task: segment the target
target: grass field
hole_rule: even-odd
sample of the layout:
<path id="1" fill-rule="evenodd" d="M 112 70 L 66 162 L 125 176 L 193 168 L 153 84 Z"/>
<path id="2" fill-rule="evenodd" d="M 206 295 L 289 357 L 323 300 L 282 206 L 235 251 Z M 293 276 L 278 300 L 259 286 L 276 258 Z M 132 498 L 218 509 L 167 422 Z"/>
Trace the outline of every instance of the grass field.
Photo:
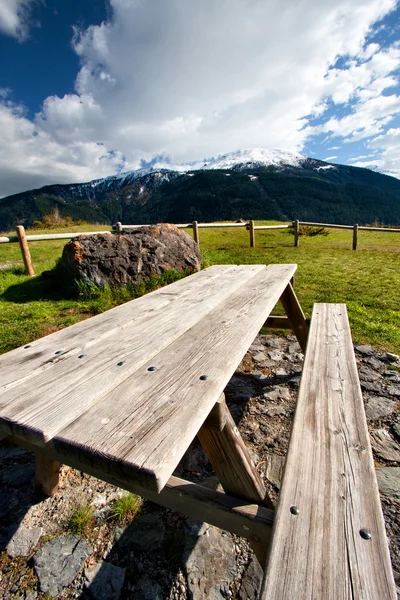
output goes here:
<path id="1" fill-rule="evenodd" d="M 286 230 L 256 231 L 256 248 L 249 248 L 249 233 L 243 228 L 200 229 L 200 244 L 205 264 L 298 263 L 295 288 L 306 314 L 310 317 L 313 302 L 345 302 L 348 308 L 354 341 L 358 343 L 370 343 L 380 348 L 400 353 L 400 233 L 360 232 L 357 252 L 351 251 L 352 231 L 331 230 L 328 236 L 300 237 L 300 248 L 293 247 L 293 237 Z M 54 288 L 54 284 L 39 277 L 30 278 L 25 275 L 18 243 L 0 244 L 0 354 L 92 315 L 103 311 L 131 297 L 130 293 L 125 291 L 114 293 L 109 290 L 89 298 L 67 298 Z M 38 275 L 44 270 L 51 269 L 60 255 L 66 240 L 34 242 L 29 243 L 35 271 Z M 110 230 L 100 226 L 81 226 L 67 231 Z"/>

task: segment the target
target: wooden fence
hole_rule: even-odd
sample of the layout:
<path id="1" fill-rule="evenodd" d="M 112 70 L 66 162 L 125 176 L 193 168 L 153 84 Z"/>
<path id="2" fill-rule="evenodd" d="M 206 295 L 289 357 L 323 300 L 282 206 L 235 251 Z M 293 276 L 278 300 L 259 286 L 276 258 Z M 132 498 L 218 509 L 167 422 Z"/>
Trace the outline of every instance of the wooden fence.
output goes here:
<path id="1" fill-rule="evenodd" d="M 245 227 L 249 232 L 249 239 L 250 247 L 256 247 L 256 230 L 263 230 L 286 229 L 293 228 L 294 242 L 294 247 L 299 247 L 299 241 L 301 233 L 300 227 L 303 226 L 329 228 L 352 230 L 352 249 L 356 251 L 358 242 L 358 234 L 359 230 L 400 233 L 400 228 L 368 227 L 369 226 L 331 224 L 307 222 L 296 220 L 289 224 L 273 225 L 262 225 L 256 226 L 253 220 L 244 222 L 198 223 L 196 220 L 191 223 L 181 224 L 175 224 L 180 229 L 186 229 L 191 228 L 193 231 L 193 238 L 200 247 L 199 229 L 204 228 L 216 228 Z M 81 232 L 73 233 L 26 235 L 24 226 L 18 226 L 16 230 L 17 236 L 4 236 L 0 237 L 0 243 L 6 243 L 19 242 L 25 267 L 26 273 L 31 276 L 35 274 L 30 254 L 28 241 L 40 241 L 66 239 L 71 239 L 77 236 L 104 233 L 111 235 L 112 231 Z M 151 225 L 124 225 L 119 222 L 112 226 L 115 233 L 138 229 L 142 227 L 148 227 Z"/>

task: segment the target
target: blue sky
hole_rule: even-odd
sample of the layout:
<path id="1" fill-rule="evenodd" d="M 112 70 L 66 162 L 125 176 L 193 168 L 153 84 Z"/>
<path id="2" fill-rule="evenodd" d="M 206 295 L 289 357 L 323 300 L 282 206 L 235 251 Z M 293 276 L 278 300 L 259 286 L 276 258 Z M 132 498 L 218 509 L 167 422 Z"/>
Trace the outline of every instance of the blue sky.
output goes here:
<path id="1" fill-rule="evenodd" d="M 84 181 L 135 168 L 157 156 L 171 157 L 174 162 L 193 161 L 242 148 L 275 148 L 296 152 L 328 161 L 374 168 L 400 177 L 400 9 L 397 0 L 267 0 L 197 0 L 196 4 L 182 0 L 54 0 L 2 0 L 0 7 L 0 196 L 55 182 Z"/>

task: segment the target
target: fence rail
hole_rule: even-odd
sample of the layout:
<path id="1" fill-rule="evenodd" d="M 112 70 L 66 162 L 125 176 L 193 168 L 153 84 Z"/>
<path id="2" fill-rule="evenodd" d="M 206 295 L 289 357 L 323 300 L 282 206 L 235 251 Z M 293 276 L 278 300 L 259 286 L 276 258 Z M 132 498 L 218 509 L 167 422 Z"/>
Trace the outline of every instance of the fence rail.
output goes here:
<path id="1" fill-rule="evenodd" d="M 381 232 L 400 233 L 400 228 L 374 227 L 354 225 L 328 224 L 324 223 L 308 222 L 297 220 L 287 224 L 273 225 L 255 225 L 254 220 L 243 222 L 234 222 L 199 223 L 196 221 L 184 224 L 176 224 L 175 226 L 180 229 L 193 229 L 193 236 L 196 243 L 200 246 L 199 233 L 199 228 L 229 228 L 233 227 L 246 228 L 249 232 L 250 247 L 256 247 L 256 239 L 255 232 L 259 230 L 267 230 L 286 229 L 293 228 L 294 242 L 294 246 L 298 248 L 301 232 L 300 227 L 303 226 L 327 228 L 353 230 L 352 243 L 352 249 L 356 251 L 358 243 L 358 234 L 359 230 Z M 144 227 L 150 227 L 150 224 L 125 225 L 118 222 L 112 227 L 114 232 L 108 231 L 84 232 L 53 234 L 27 235 L 23 226 L 17 226 L 17 236 L 0 236 L 0 243 L 12 243 L 19 242 L 22 256 L 27 274 L 34 275 L 34 270 L 30 254 L 28 242 L 45 241 L 49 240 L 70 239 L 78 236 L 87 235 L 121 233 L 124 231 L 135 230 Z"/>

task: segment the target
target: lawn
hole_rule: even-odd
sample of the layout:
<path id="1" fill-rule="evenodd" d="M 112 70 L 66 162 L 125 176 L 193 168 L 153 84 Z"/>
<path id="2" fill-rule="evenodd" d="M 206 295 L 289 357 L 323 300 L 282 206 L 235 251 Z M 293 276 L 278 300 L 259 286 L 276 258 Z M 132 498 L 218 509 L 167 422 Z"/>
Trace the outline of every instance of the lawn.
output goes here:
<path id="1" fill-rule="evenodd" d="M 346 302 L 355 343 L 370 343 L 379 348 L 400 353 L 400 233 L 359 232 L 358 251 L 351 251 L 352 231 L 331 230 L 328 236 L 301 237 L 299 248 L 293 247 L 293 236 L 285 230 L 256 231 L 256 248 L 249 248 L 249 233 L 244 228 L 200 229 L 200 244 L 205 264 L 253 263 L 298 263 L 298 269 L 295 282 L 295 288 L 306 314 L 310 317 L 313 302 Z M 40 276 L 29 278 L 24 273 L 18 244 L 0 244 L 0 352 L 4 352 L 107 309 L 132 297 L 128 292 L 113 293 L 109 290 L 91 297 L 69 298 L 62 295 L 50 281 L 43 280 Z M 51 269 L 60 255 L 66 240 L 31 242 L 30 247 L 33 264 L 38 275 L 44 270 Z M 110 230 L 99 226 L 80 226 L 75 231 Z"/>

